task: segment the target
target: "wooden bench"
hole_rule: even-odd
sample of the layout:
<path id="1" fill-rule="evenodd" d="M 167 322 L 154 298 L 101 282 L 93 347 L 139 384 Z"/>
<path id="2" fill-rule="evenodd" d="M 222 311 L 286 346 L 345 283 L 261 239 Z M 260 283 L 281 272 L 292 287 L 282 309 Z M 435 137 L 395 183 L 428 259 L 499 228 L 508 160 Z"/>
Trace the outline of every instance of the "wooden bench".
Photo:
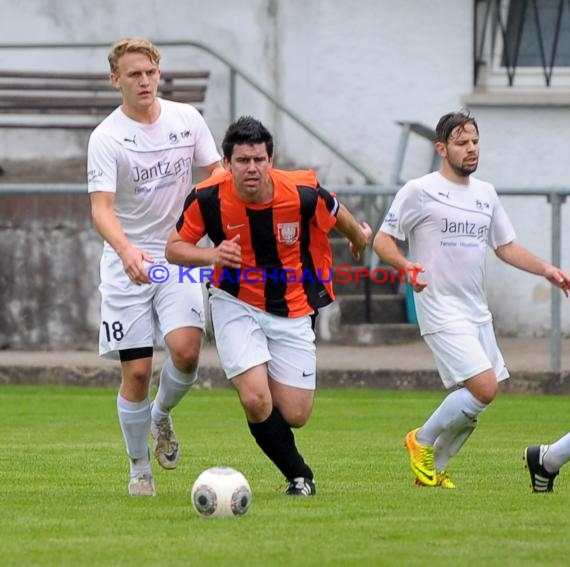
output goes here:
<path id="1" fill-rule="evenodd" d="M 107 73 L 45 72 L 0 70 L 0 128 L 23 128 L 92 129 L 107 115 L 121 104 L 121 93 L 112 86 Z M 210 71 L 163 71 L 159 82 L 158 94 L 161 98 L 192 104 L 202 113 Z"/>

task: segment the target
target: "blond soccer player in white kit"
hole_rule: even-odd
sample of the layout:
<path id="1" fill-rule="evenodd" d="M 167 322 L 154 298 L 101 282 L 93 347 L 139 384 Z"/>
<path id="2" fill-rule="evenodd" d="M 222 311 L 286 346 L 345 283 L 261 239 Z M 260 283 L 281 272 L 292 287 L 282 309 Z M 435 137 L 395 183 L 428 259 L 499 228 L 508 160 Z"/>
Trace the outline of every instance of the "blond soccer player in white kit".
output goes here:
<path id="1" fill-rule="evenodd" d="M 410 456 L 410 464 L 418 485 L 456 488 L 446 471 L 449 458 L 456 455 L 476 426 L 478 417 L 498 394 L 498 383 L 509 376 L 496 341 L 485 291 L 485 256 L 488 245 L 501 260 L 518 268 L 544 277 L 568 296 L 570 288 L 570 275 L 540 259 L 515 242 L 515 232 L 492 185 L 472 177 L 479 160 L 479 132 L 475 119 L 467 113 L 454 112 L 442 116 L 436 128 L 436 149 L 443 161 L 440 170 L 409 182 L 398 192 L 374 241 L 374 249 L 384 262 L 406 271 L 414 291 L 420 332 L 432 352 L 444 386 L 453 390 L 422 426 L 409 432 L 404 442 Z M 409 259 L 402 254 L 397 245 L 397 240 L 409 240 Z"/>
<path id="2" fill-rule="evenodd" d="M 153 435 L 155 457 L 164 469 L 176 468 L 180 447 L 173 429 L 170 412 L 180 401 L 196 380 L 199 354 L 205 320 L 201 284 L 177 284 L 177 267 L 166 262 L 164 251 L 167 239 L 183 208 L 184 200 L 192 186 L 192 164 L 199 166 L 209 175 L 222 166 L 214 140 L 200 113 L 190 105 L 157 98 L 160 54 L 153 44 L 143 38 L 127 38 L 117 41 L 109 55 L 111 83 L 122 93 L 122 105 L 113 111 L 91 134 L 88 149 L 88 184 L 94 225 L 105 241 L 101 264 L 101 321 L 99 351 L 102 356 L 121 359 L 122 380 L 117 399 L 117 411 L 130 463 L 129 494 L 133 496 L 155 496 L 155 487 L 149 455 L 149 434 Z M 149 398 L 154 343 L 157 337 L 163 337 L 169 355 L 162 369 L 157 396 L 151 405 Z"/>

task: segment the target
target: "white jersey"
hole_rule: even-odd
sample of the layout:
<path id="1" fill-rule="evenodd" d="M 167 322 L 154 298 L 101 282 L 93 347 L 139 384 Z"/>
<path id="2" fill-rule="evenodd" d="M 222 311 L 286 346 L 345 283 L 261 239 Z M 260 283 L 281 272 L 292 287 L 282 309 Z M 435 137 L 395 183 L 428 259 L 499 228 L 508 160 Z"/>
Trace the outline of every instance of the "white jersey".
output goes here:
<path id="1" fill-rule="evenodd" d="M 472 177 L 467 185 L 456 184 L 446 179 L 438 171 L 409 182 L 398 192 L 380 230 L 400 240 L 409 239 L 411 261 L 419 262 L 425 271 L 419 277 L 429 283 L 421 293 L 414 294 L 419 324 L 422 335 L 472 324 L 481 325 L 491 320 L 485 290 L 486 250 L 487 244 L 494 249 L 515 240 L 515 232 L 492 185 Z"/>
<path id="2" fill-rule="evenodd" d="M 221 160 L 212 136 L 201 114 L 191 105 L 158 99 L 161 107 L 160 117 L 153 124 L 143 124 L 128 118 L 120 108 L 115 109 L 90 135 L 88 151 L 88 192 L 100 191 L 116 193 L 115 202 L 115 212 L 128 239 L 135 246 L 149 253 L 157 263 L 164 261 L 164 250 L 168 236 L 183 211 L 184 200 L 192 186 L 192 165 L 205 166 Z M 106 241 L 104 253 L 115 253 Z"/>

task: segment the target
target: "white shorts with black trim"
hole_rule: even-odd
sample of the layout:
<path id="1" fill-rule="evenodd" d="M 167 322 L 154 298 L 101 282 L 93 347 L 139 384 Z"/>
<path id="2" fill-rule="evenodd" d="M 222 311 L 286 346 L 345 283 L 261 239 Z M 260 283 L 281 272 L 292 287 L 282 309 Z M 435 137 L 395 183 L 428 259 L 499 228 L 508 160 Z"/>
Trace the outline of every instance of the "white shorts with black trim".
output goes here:
<path id="1" fill-rule="evenodd" d="M 484 371 L 492 369 L 495 373 L 498 382 L 507 379 L 509 375 L 505 362 L 497 344 L 492 322 L 489 322 L 480 326 L 472 325 L 424 335 L 425 341 L 433 353 L 440 376 L 445 387 L 449 388 L 477 375 Z"/>
<path id="2" fill-rule="evenodd" d="M 210 307 L 216 344 L 221 364 L 229 380 L 256 366 L 267 363 L 268 375 L 274 380 L 282 384 L 303 389 L 312 390 L 316 389 L 316 359 L 315 336 L 311 326 L 310 316 L 291 318 L 277 316 L 258 309 L 213 286 L 210 290 Z"/>
<path id="3" fill-rule="evenodd" d="M 179 281 L 179 267 L 168 263 L 160 264 L 168 268 L 169 276 L 163 283 L 135 285 L 126 274 L 119 256 L 104 253 L 100 263 L 101 281 L 99 288 L 101 295 L 101 324 L 99 336 L 99 354 L 105 358 L 119 359 L 119 350 L 158 346 L 163 346 L 163 337 L 175 329 L 187 327 L 195 327 L 203 330 L 205 326 L 205 310 L 203 289 L 196 272 L 195 282 Z"/>

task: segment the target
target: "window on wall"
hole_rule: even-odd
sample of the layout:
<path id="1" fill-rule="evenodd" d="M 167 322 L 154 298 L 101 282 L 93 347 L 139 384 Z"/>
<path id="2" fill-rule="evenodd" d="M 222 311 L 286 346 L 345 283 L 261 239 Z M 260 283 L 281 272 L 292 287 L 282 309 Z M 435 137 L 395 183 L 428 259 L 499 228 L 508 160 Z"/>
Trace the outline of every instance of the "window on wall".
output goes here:
<path id="1" fill-rule="evenodd" d="M 547 89 L 570 86 L 570 0 L 475 0 L 475 34 L 474 81 L 475 87 L 491 90 L 495 88 L 503 88 L 522 89 L 526 88 Z"/>

